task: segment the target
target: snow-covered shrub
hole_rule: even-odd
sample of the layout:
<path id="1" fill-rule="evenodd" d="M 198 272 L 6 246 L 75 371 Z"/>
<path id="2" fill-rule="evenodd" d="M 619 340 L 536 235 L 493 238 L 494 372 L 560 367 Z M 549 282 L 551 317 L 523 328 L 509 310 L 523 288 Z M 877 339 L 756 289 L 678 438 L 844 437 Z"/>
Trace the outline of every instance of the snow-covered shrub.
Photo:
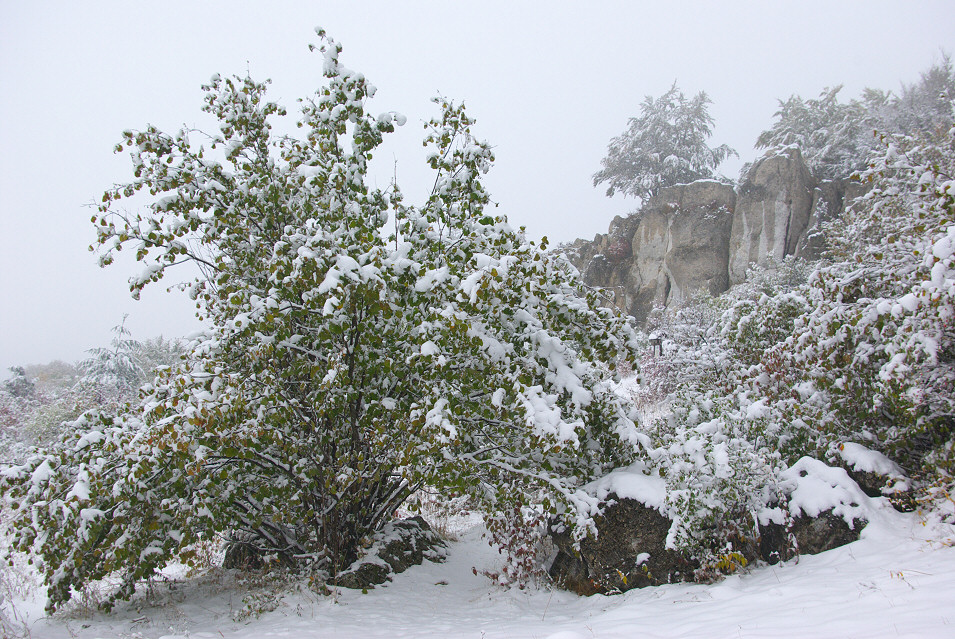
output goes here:
<path id="1" fill-rule="evenodd" d="M 16 608 L 7 602 L 2 594 L 0 594 L 0 635 L 7 639 L 28 639 L 32 636 L 29 628 L 29 624 L 25 620 L 21 619 Z"/>
<path id="2" fill-rule="evenodd" d="M 641 385 L 628 393 L 646 413 L 642 428 L 649 436 L 648 450 L 655 469 L 664 479 L 667 490 L 660 511 L 674 522 L 667 543 L 699 562 L 698 578 L 706 579 L 739 565 L 739 546 L 756 538 L 756 512 L 781 498 L 775 486 L 778 473 L 789 463 L 811 451 L 826 450 L 800 418 L 807 410 L 794 390 L 793 373 L 784 363 L 785 340 L 792 335 L 797 320 L 808 311 L 807 301 L 800 291 L 810 267 L 789 257 L 782 262 L 751 268 L 746 281 L 718 299 L 701 292 L 679 307 L 652 313 L 647 329 L 663 339 L 664 354 L 647 353 L 641 360 Z"/>
<path id="3" fill-rule="evenodd" d="M 271 122 L 286 111 L 266 98 L 266 86 L 251 79 L 214 77 L 206 87 L 205 110 L 219 119 L 220 131 L 194 145 L 194 132 L 126 131 L 119 149 L 130 148 L 135 180 L 106 191 L 96 222 L 102 264 L 125 245 L 146 267 L 130 284 L 134 295 L 184 260 L 199 263 L 201 274 L 186 288 L 211 328 L 193 343 L 185 360 L 143 389 L 141 403 L 115 413 L 86 414 L 57 449 L 2 472 L 3 492 L 16 516 L 14 546 L 39 558 L 53 609 L 69 599 L 74 589 L 113 572 L 123 581 L 112 599 L 129 597 L 135 586 L 203 537 L 236 534 L 252 541 L 257 552 L 318 574 L 335 574 L 356 560 L 361 545 L 421 485 L 470 496 L 488 514 L 506 510 L 514 494 L 539 495 L 542 512 L 586 529 L 593 502 L 579 487 L 636 456 L 637 431 L 629 409 L 610 384 L 616 362 L 634 360 L 635 331 L 617 312 L 598 307 L 596 294 L 583 288 L 571 266 L 491 212 L 482 180 L 493 159 L 490 145 L 473 138 L 464 108 L 440 99 L 441 116 L 426 125 L 430 164 L 436 172 L 432 193 L 421 207 L 406 206 L 396 186 L 385 192 L 364 183 L 369 159 L 382 140 L 403 118 L 391 112 L 373 116 L 365 110 L 375 90 L 364 77 L 339 64 L 340 46 L 320 32 L 326 84 L 301 105 L 302 138 L 270 135 Z M 151 196 L 142 213 L 127 213 L 118 203 L 137 194 Z"/>
<path id="4" fill-rule="evenodd" d="M 3 392 L 13 397 L 22 398 L 29 398 L 35 393 L 35 382 L 27 376 L 25 369 L 21 366 L 17 367 L 12 367 L 8 370 L 13 374 L 10 378 L 4 382 L 0 388 Z"/>
<path id="5" fill-rule="evenodd" d="M 4 389 L 0 389 L 0 441 L 5 442 L 2 463 L 22 462 L 29 454 L 32 447 L 45 447 L 59 439 L 65 428 L 64 424 L 71 422 L 85 411 L 97 407 L 97 399 L 83 386 L 75 383 L 65 387 L 60 387 L 37 380 L 29 396 L 16 396 Z"/>
<path id="6" fill-rule="evenodd" d="M 297 580 L 293 574 L 286 570 L 267 567 L 267 568 L 241 574 L 236 581 L 236 586 L 245 591 L 239 607 L 233 610 L 231 616 L 234 622 L 247 622 L 252 619 L 256 619 L 285 605 L 284 598 L 293 591 Z"/>
<path id="7" fill-rule="evenodd" d="M 819 274 L 810 287 L 813 313 L 805 318 L 797 350 L 807 362 L 817 358 L 840 366 L 839 375 L 825 375 L 823 366 L 811 368 L 810 381 L 826 389 L 841 421 L 861 436 L 872 437 L 910 472 L 952 472 L 951 448 L 955 410 L 955 268 L 955 127 L 944 131 L 915 138 L 901 136 L 885 137 L 886 150 L 862 177 L 873 184 L 872 190 L 830 227 L 831 244 L 848 259 Z M 863 241 L 871 237 L 883 238 L 877 244 Z"/>
<path id="8" fill-rule="evenodd" d="M 706 347 L 709 333 L 715 325 L 725 305 L 724 299 L 711 297 L 706 291 L 701 289 L 691 294 L 677 306 L 668 308 L 659 307 L 652 310 L 647 320 L 646 333 L 641 336 L 640 384 L 630 388 L 630 397 L 642 411 L 658 407 L 679 387 L 694 384 L 713 364 Z M 659 346 L 655 346 L 652 340 L 659 340 Z"/>

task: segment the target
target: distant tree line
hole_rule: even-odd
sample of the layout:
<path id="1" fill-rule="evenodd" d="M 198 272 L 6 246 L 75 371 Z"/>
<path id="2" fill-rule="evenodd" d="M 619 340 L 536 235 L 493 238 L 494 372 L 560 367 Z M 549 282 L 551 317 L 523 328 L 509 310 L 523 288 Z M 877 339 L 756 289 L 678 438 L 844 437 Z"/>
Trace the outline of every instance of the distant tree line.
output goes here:
<path id="1" fill-rule="evenodd" d="M 137 401 L 140 387 L 151 381 L 160 369 L 176 366 L 187 347 L 181 339 L 168 339 L 161 336 L 144 340 L 134 340 L 123 322 L 113 328 L 114 336 L 109 346 L 90 349 L 86 359 L 72 364 L 58 360 L 45 364 L 35 364 L 10 367 L 11 376 L 0 385 L 0 441 L 4 442 L 7 453 L 0 462 L 9 462 L 26 454 L 30 446 L 46 447 L 54 444 L 69 429 L 69 425 L 86 411 L 96 409 L 117 409 L 123 405 Z"/>

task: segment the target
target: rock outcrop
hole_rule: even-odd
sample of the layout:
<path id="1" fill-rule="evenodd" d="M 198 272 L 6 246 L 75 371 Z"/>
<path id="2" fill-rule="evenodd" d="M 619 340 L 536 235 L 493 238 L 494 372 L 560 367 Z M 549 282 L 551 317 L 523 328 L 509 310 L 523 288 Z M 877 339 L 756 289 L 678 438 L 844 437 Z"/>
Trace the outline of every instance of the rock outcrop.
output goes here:
<path id="1" fill-rule="evenodd" d="M 370 589 L 391 579 L 392 574 L 400 573 L 415 565 L 420 565 L 425 559 L 436 562 L 443 562 L 446 557 L 447 544 L 437 536 L 423 518 L 417 516 L 411 518 L 388 523 L 375 536 L 371 546 L 366 554 L 334 579 L 334 585 L 352 589 Z"/>
<path id="2" fill-rule="evenodd" d="M 744 279 L 750 264 L 766 265 L 790 255 L 817 260 L 825 249 L 821 232 L 822 225 L 841 213 L 846 205 L 863 192 L 862 185 L 847 180 L 815 181 L 796 147 L 765 156 L 752 165 L 737 188 L 710 179 L 663 189 L 632 216 L 614 218 L 607 234 L 597 235 L 593 241 L 579 240 L 564 248 L 587 284 L 604 288 L 613 295 L 613 304 L 643 324 L 653 307 L 675 305 L 701 288 L 716 296 Z"/>
<path id="3" fill-rule="evenodd" d="M 790 152 L 767 156 L 754 164 L 738 188 L 738 198 L 728 250 L 730 282 L 735 284 L 743 281 L 750 263 L 765 264 L 771 259 L 782 260 L 785 256 L 794 254 L 808 227 L 811 216 L 815 183 L 798 150 L 794 148 Z"/>
<path id="4" fill-rule="evenodd" d="M 731 186 L 714 181 L 701 181 L 664 189 L 636 214 L 625 218 L 617 217 L 612 222 L 608 234 L 597 236 L 593 242 L 578 241 L 570 249 L 571 258 L 582 271 L 585 282 L 612 290 L 616 305 L 642 323 L 653 307 L 678 302 L 696 290 L 705 289 L 716 295 L 728 289 L 728 255 L 726 250 L 730 237 L 737 195 Z"/>
<path id="5" fill-rule="evenodd" d="M 652 508 L 632 499 L 610 495 L 603 515 L 595 519 L 598 535 L 585 537 L 576 548 L 570 534 L 551 530 L 551 537 L 559 550 L 550 568 L 550 575 L 558 586 L 583 596 L 624 591 L 654 585 L 697 580 L 699 564 L 675 551 L 666 548 L 666 540 L 672 522 Z M 733 549 L 749 563 L 762 560 L 772 565 L 802 555 L 816 554 L 856 541 L 866 523 L 863 519 L 853 520 L 851 526 L 841 517 L 828 510 L 811 517 L 806 515 L 797 516 L 787 525 L 769 523 L 759 526 L 759 536 L 755 539 L 740 539 L 733 543 Z"/>

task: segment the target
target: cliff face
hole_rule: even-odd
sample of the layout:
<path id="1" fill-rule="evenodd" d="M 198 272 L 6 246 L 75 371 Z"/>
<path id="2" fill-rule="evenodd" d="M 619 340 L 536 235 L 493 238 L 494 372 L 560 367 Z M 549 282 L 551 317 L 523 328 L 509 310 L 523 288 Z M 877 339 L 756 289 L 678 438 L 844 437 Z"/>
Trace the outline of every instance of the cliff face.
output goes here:
<path id="1" fill-rule="evenodd" d="M 577 241 L 574 246 L 577 256 L 571 258 L 581 270 L 586 283 L 612 289 L 616 305 L 642 323 L 653 306 L 678 302 L 697 289 L 704 288 L 716 295 L 728 288 L 728 254 L 726 250 L 730 239 L 736 195 L 732 187 L 713 181 L 700 182 L 667 188 L 651 199 L 639 212 L 626 218 L 614 218 L 607 235 L 598 235 L 593 242 Z"/>
<path id="2" fill-rule="evenodd" d="M 728 249 L 730 260 L 730 281 L 734 284 L 743 281 L 749 263 L 764 264 L 771 258 L 779 260 L 795 252 L 797 244 L 804 237 L 810 216 L 815 184 L 798 151 L 792 154 L 767 157 L 753 165 L 748 174 L 739 186 L 738 202 Z"/>
<path id="3" fill-rule="evenodd" d="M 701 288 L 716 296 L 742 280 L 751 263 L 763 265 L 791 254 L 814 260 L 824 248 L 819 231 L 823 223 L 841 212 L 845 201 L 858 194 L 859 188 L 844 181 L 816 182 L 796 149 L 783 153 L 764 157 L 752 165 L 737 189 L 710 179 L 663 189 L 632 216 L 612 220 L 608 233 L 597 235 L 593 241 L 578 240 L 567 248 L 568 257 L 581 270 L 585 283 L 613 291 L 614 304 L 643 324 L 653 307 L 674 305 Z"/>

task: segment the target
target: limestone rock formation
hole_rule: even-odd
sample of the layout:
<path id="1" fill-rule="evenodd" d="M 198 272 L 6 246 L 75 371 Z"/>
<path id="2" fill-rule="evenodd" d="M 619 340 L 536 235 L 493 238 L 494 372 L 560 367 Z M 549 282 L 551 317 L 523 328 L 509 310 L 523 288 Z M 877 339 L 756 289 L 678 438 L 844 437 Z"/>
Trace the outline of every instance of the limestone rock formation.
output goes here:
<path id="1" fill-rule="evenodd" d="M 735 284 L 744 280 L 747 268 L 751 263 L 764 264 L 770 259 L 780 260 L 787 255 L 793 255 L 809 224 L 815 187 L 815 182 L 796 147 L 787 152 L 766 156 L 754 164 L 738 188 L 738 197 L 728 249 L 730 283 Z"/>
<path id="2" fill-rule="evenodd" d="M 607 235 L 599 235 L 591 243 L 579 241 L 570 247 L 571 259 L 581 268 L 585 282 L 608 289 L 614 293 L 614 303 L 642 323 L 654 306 L 677 302 L 702 287 L 715 296 L 728 288 L 728 266 L 726 248 L 729 240 L 736 197 L 732 186 L 709 180 L 664 189 L 636 214 L 625 218 L 615 218 Z"/>
<path id="3" fill-rule="evenodd" d="M 848 180 L 824 181 L 818 184 L 813 191 L 812 201 L 807 228 L 799 240 L 794 255 L 809 260 L 819 259 L 823 254 L 826 248 L 822 234 L 823 225 L 843 210 L 843 203 Z"/>
<path id="4" fill-rule="evenodd" d="M 820 259 L 825 249 L 821 231 L 824 224 L 839 215 L 865 188 L 849 179 L 818 182 L 811 174 L 796 147 L 762 157 L 749 168 L 737 189 L 712 179 L 666 188 L 631 216 L 614 218 L 607 234 L 597 235 L 593 241 L 579 240 L 563 248 L 588 285 L 606 288 L 610 302 L 643 324 L 654 307 L 676 304 L 701 288 L 716 296 L 743 280 L 751 263 L 763 266 L 790 255 L 811 259 Z"/>

